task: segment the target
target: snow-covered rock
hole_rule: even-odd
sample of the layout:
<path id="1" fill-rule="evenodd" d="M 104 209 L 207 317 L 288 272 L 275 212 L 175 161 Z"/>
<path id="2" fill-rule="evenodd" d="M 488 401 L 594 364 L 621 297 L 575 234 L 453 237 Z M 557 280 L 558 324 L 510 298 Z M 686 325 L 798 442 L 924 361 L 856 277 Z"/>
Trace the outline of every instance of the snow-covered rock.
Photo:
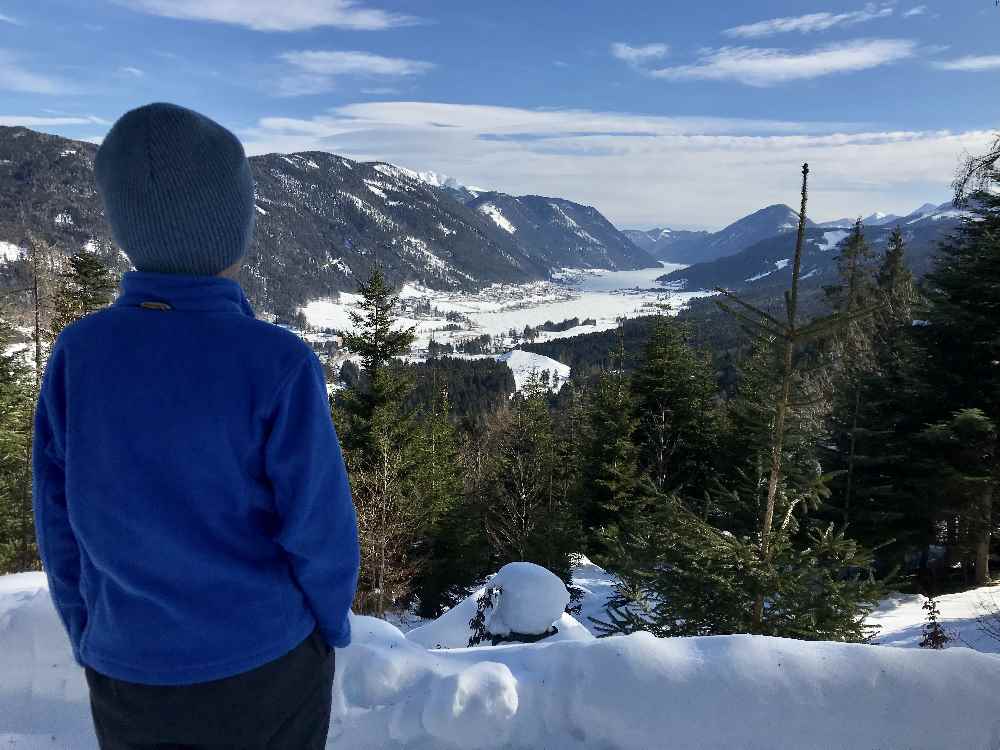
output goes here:
<path id="1" fill-rule="evenodd" d="M 545 633 L 561 616 L 570 600 L 570 595 L 562 581 L 546 568 L 527 562 L 513 562 L 504 566 L 489 583 L 490 587 L 499 591 L 499 599 L 487 618 L 486 626 L 489 633 L 500 636 L 516 633 L 538 635 Z"/>
<path id="2" fill-rule="evenodd" d="M 532 635 L 542 635 L 555 626 L 556 632 L 546 638 L 545 643 L 569 640 L 592 640 L 593 636 L 583 625 L 564 611 L 570 599 L 569 593 L 561 580 L 547 569 L 531 563 L 515 562 L 505 566 L 484 585 L 438 618 L 408 632 L 407 639 L 430 649 L 466 648 L 473 633 L 470 622 L 476 614 L 479 600 L 491 590 L 497 590 L 492 608 L 486 613 L 486 630 L 492 635 L 503 637 L 513 633 Z"/>

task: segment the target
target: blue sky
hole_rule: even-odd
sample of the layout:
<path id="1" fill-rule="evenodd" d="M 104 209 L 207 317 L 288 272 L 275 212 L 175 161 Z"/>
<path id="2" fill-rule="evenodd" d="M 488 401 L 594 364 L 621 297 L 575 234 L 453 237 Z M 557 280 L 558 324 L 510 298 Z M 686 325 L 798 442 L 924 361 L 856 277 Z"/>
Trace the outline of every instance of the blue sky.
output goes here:
<path id="1" fill-rule="evenodd" d="M 0 121 L 98 142 L 120 113 L 149 101 L 170 100 L 204 112 L 238 133 L 251 153 L 315 149 L 449 174 L 468 184 L 518 193 L 557 195 L 594 205 L 620 226 L 718 227 L 769 202 L 795 203 L 799 164 L 808 160 L 813 166 L 812 216 L 822 220 L 883 210 L 898 213 L 948 198 L 948 183 L 964 150 L 980 151 L 1000 124 L 1000 11 L 991 0 L 938 0 L 699 3 L 648 0 L 473 3 L 452 1 L 232 0 L 0 0 Z"/>

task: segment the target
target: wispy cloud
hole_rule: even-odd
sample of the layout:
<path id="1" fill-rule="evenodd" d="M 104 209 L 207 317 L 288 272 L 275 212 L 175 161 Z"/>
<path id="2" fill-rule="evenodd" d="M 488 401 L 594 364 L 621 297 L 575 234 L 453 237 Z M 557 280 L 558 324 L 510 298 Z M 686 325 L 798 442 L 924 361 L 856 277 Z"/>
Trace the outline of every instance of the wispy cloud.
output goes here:
<path id="1" fill-rule="evenodd" d="M 944 70 L 975 72 L 1000 69 L 1000 55 L 989 55 L 985 56 L 967 56 L 953 60 L 947 61 L 942 61 L 933 63 L 934 67 Z"/>
<path id="2" fill-rule="evenodd" d="M 927 14 L 928 10 L 927 5 L 920 5 L 910 9 L 903 13 L 903 17 L 907 18 Z"/>
<path id="3" fill-rule="evenodd" d="M 0 115 L 0 125 L 13 127 L 17 126 L 33 128 L 40 128 L 79 125 L 107 125 L 109 121 L 93 116 L 30 116 Z"/>
<path id="4" fill-rule="evenodd" d="M 176 19 L 219 22 L 237 25 L 260 31 L 298 31 L 321 27 L 331 27 L 361 30 L 379 30 L 418 23 L 415 17 L 369 7 L 356 0 L 116 0 L 119 4 L 144 13 Z"/>
<path id="5" fill-rule="evenodd" d="M 803 33 L 823 31 L 839 26 L 850 26 L 893 15 L 894 9 L 891 3 L 869 3 L 862 10 L 840 13 L 822 12 L 793 17 L 780 17 L 726 29 L 723 33 L 734 38 L 760 38 L 782 33 L 796 32 Z"/>
<path id="6" fill-rule="evenodd" d="M 19 26 L 23 24 L 16 19 L 10 16 L 0 13 L 0 23 L 5 23 Z"/>
<path id="7" fill-rule="evenodd" d="M 0 90 L 13 91 L 25 93 L 52 94 L 69 93 L 70 86 L 60 79 L 31 71 L 21 65 L 18 60 L 16 55 L 8 50 L 0 49 Z"/>
<path id="8" fill-rule="evenodd" d="M 431 70 L 436 66 L 429 62 L 404 58 L 388 57 L 361 51 L 337 51 L 303 50 L 283 53 L 278 57 L 296 71 L 278 80 L 278 90 L 281 95 L 294 96 L 323 93 L 334 88 L 337 77 L 344 76 L 394 78 L 418 76 Z"/>
<path id="9" fill-rule="evenodd" d="M 638 65 L 665 57 L 669 52 L 668 45 L 661 43 L 653 43 L 640 46 L 634 46 L 621 42 L 611 44 L 611 54 L 615 57 L 634 65 Z"/>
<path id="10" fill-rule="evenodd" d="M 902 213 L 927 200 L 945 200 L 957 157 L 965 150 L 979 152 L 992 140 L 989 132 L 952 133 L 945 131 L 879 132 L 845 124 L 664 116 L 588 110 L 542 110 L 497 106 L 395 101 L 352 104 L 309 118 L 268 117 L 241 134 L 250 153 L 262 153 L 317 149 L 365 160 L 385 160 L 416 169 L 431 169 L 459 176 L 465 181 L 519 194 L 559 195 L 595 206 L 620 226 L 651 226 L 665 222 L 719 227 L 769 202 L 795 202 L 801 163 L 808 160 L 813 170 L 814 208 L 819 215 L 866 215 L 876 208 Z M 739 162 L 739 185 L 753 184 L 755 190 L 719 190 L 719 185 L 732 184 L 734 160 Z"/>
<path id="11" fill-rule="evenodd" d="M 650 76 L 672 80 L 731 80 L 754 86 L 767 86 L 797 80 L 811 79 L 834 74 L 865 70 L 913 57 L 917 47 L 916 42 L 900 39 L 867 39 L 825 46 L 801 53 L 780 49 L 741 47 L 728 47 L 708 51 L 694 64 L 662 68 L 649 71 Z"/>
<path id="12" fill-rule="evenodd" d="M 123 75 L 137 78 L 141 78 L 145 76 L 145 72 L 141 69 L 131 66 L 123 66 L 118 69 L 118 72 Z"/>

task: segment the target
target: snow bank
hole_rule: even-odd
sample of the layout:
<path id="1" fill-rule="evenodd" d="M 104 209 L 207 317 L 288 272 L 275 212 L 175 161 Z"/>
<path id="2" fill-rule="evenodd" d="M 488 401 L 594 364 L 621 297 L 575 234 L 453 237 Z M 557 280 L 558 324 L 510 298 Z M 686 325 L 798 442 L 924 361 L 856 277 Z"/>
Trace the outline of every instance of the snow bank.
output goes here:
<path id="1" fill-rule="evenodd" d="M 1000 658 L 959 647 L 939 652 L 829 643 L 811 643 L 754 636 L 658 639 L 644 633 L 624 637 L 430 652 L 387 623 L 367 617 L 353 618 L 354 644 L 339 653 L 329 747 L 405 749 L 476 749 L 645 750 L 669 746 L 673 750 L 803 750 L 837 748 L 893 750 L 993 750 L 1000 745 Z M 0 577 L 0 739 L 6 747 L 96 750 L 83 673 L 75 664 L 40 573 Z"/>

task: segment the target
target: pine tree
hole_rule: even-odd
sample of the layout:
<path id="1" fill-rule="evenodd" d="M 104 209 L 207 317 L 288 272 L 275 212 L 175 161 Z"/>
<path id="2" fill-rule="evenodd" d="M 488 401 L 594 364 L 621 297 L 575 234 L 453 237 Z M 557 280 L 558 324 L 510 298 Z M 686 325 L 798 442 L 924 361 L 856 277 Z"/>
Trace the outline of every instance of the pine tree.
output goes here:
<path id="1" fill-rule="evenodd" d="M 60 275 L 53 301 L 53 313 L 50 330 L 51 338 L 55 338 L 64 327 L 87 314 L 105 306 L 110 302 L 116 287 L 116 282 L 110 271 L 94 253 L 82 250 L 69 258 L 70 269 Z"/>
<path id="2" fill-rule="evenodd" d="M 624 370 L 624 347 L 619 324 L 619 345 L 611 354 L 611 366 L 600 377 L 588 401 L 586 441 L 583 453 L 581 492 L 578 503 L 585 535 L 585 547 L 587 554 L 600 564 L 620 570 L 622 566 L 612 563 L 614 551 L 627 535 L 635 533 L 635 526 L 646 512 L 649 498 L 642 490 L 635 435 L 639 422 L 628 376 Z"/>
<path id="3" fill-rule="evenodd" d="M 1000 196 L 995 188 L 1000 185 L 1000 171 L 993 170 L 983 174 L 986 188 L 971 195 L 969 203 L 971 213 L 954 236 L 942 245 L 934 269 L 925 279 L 926 310 L 919 314 L 929 323 L 918 327 L 917 333 L 929 356 L 929 367 L 926 376 L 935 393 L 935 403 L 948 411 L 979 409 L 990 424 L 1000 424 L 1000 369 L 995 365 L 1000 359 L 1000 337 L 996 336 L 998 312 L 1000 308 Z M 989 475 L 989 491 L 984 489 L 971 519 L 965 519 L 965 525 L 980 527 L 981 536 L 977 543 L 974 578 L 979 584 L 989 579 L 989 553 L 992 540 L 992 497 L 997 493 L 997 482 L 1000 477 L 1000 461 L 994 451 L 991 465 L 982 469 Z M 947 421 L 950 415 L 939 413 L 934 422 Z"/>
<path id="4" fill-rule="evenodd" d="M 631 384 L 638 413 L 641 417 L 637 426 L 635 439 L 641 450 L 641 468 L 651 477 L 660 492 L 684 491 L 688 496 L 704 494 L 716 445 L 718 422 L 715 400 L 716 386 L 710 360 L 706 353 L 696 351 L 689 343 L 689 331 L 686 325 L 672 317 L 661 316 L 657 320 Z"/>
<path id="5" fill-rule="evenodd" d="M 13 338 L 13 329 L 6 319 L 0 316 L 0 574 L 38 569 L 40 565 L 36 544 L 31 497 L 31 443 L 35 398 L 33 380 L 22 351 L 7 352 Z"/>
<path id="6" fill-rule="evenodd" d="M 561 488 L 562 469 L 559 465 L 560 451 L 547 401 L 547 391 L 538 378 L 531 378 L 506 406 L 493 415 L 487 427 L 486 466 L 481 475 L 482 483 L 477 489 L 485 511 L 486 530 L 496 564 L 501 565 L 514 561 L 533 562 L 549 569 L 569 584 L 571 577 L 570 553 L 578 551 L 579 534 L 574 512 Z"/>
<path id="7" fill-rule="evenodd" d="M 753 632 L 764 632 L 773 628 L 765 619 L 765 603 L 770 601 L 767 619 L 772 619 L 775 613 L 775 597 L 797 573 L 795 568 L 779 561 L 782 556 L 809 555 L 795 545 L 795 512 L 808 513 L 810 501 L 821 490 L 822 478 L 816 470 L 816 482 L 808 485 L 804 493 L 789 483 L 787 452 L 789 437 L 794 434 L 794 424 L 810 399 L 809 380 L 804 371 L 803 348 L 808 343 L 828 338 L 872 314 L 875 308 L 858 297 L 858 306 L 802 324 L 799 319 L 799 286 L 806 225 L 809 166 L 803 165 L 800 218 L 792 269 L 792 284 L 785 296 L 785 321 L 779 320 L 761 309 L 748 304 L 727 290 L 719 289 L 725 298 L 717 304 L 764 338 L 778 343 L 777 366 L 774 383 L 775 391 L 765 402 L 773 415 L 769 421 L 770 435 L 766 445 L 770 456 L 767 469 L 766 492 L 760 511 L 756 537 L 758 548 L 757 568 L 752 587 L 755 591 L 750 623 Z M 845 565 L 841 572 L 855 587 L 847 586 L 840 598 L 850 602 L 856 613 L 863 605 L 862 591 L 869 586 L 861 577 L 847 575 L 848 570 L 867 558 L 864 551 L 830 528 L 818 537 L 803 524 L 803 534 L 810 534 L 811 544 L 820 539 L 835 540 L 837 549 L 831 549 L 830 559 Z M 831 576 L 812 585 L 832 585 L 840 578 Z M 754 474 L 746 472 L 751 481 Z M 807 586 L 802 592 L 811 592 Z"/>
<path id="8" fill-rule="evenodd" d="M 922 638 L 919 644 L 920 648 L 927 648 L 937 650 L 944 649 L 951 638 L 943 628 L 939 622 L 940 612 L 936 601 L 933 597 L 929 597 L 922 607 L 927 613 L 926 622 L 922 630 Z"/>
<path id="9" fill-rule="evenodd" d="M 396 326 L 397 297 L 387 283 L 381 269 L 376 266 L 368 280 L 359 286 L 360 309 L 349 314 L 354 330 L 340 332 L 346 350 L 361 357 L 362 366 L 358 384 L 341 392 L 332 407 L 350 476 L 358 520 L 362 562 L 356 605 L 358 611 L 382 617 L 389 608 L 408 598 L 417 567 L 415 549 L 430 512 L 415 497 L 419 469 L 419 425 L 413 412 L 404 410 L 404 402 L 412 384 L 394 360 L 408 352 L 414 336 L 412 328 L 399 330 Z"/>
<path id="10" fill-rule="evenodd" d="M 414 585 L 418 601 L 417 615 L 428 618 L 436 617 L 457 601 L 478 578 L 477 572 L 462 562 L 470 537 L 475 537 L 478 526 L 473 509 L 465 496 L 455 427 L 450 420 L 450 406 L 447 387 L 438 388 L 430 409 L 421 418 L 417 444 L 418 468 L 414 483 L 420 503 L 425 510 L 425 526 L 422 533 L 426 540 L 425 562 Z"/>
<path id="11" fill-rule="evenodd" d="M 989 558 L 992 533 L 995 522 L 992 512 L 993 500 L 996 486 L 997 426 L 981 409 L 961 409 L 949 420 L 932 425 L 925 429 L 921 436 L 928 444 L 937 476 L 933 480 L 933 488 L 942 501 L 939 507 L 943 514 L 956 518 L 957 545 L 965 560 L 971 560 L 976 585 L 984 585 L 989 582 Z"/>

